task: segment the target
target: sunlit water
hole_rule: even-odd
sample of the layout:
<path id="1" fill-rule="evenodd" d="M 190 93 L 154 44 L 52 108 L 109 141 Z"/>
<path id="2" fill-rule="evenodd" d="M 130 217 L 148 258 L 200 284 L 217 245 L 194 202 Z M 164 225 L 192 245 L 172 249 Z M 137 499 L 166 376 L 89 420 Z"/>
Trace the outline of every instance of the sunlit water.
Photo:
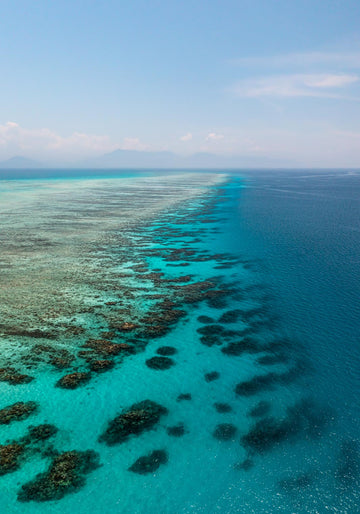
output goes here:
<path id="1" fill-rule="evenodd" d="M 1 444 L 22 439 L 28 426 L 49 423 L 59 428 L 57 434 L 41 445 L 30 445 L 14 470 L 1 476 L 0 512 L 10 513 L 179 513 L 252 512 L 256 513 L 359 512 L 359 344 L 360 242 L 359 221 L 360 175 L 346 172 L 323 173 L 301 172 L 215 174 L 211 173 L 140 176 L 103 180 L 5 181 L 0 184 L 0 237 L 2 364 L 35 378 L 31 382 L 14 386 L 0 381 L 1 409 L 18 401 L 37 401 L 39 410 L 23 420 L 0 426 Z M 49 468 L 55 452 L 72 450 L 97 452 L 100 466 L 83 477 L 83 484 L 59 500 L 18 502 L 21 487 Z M 111 447 L 98 440 L 110 421 L 134 403 L 149 399 L 169 410 L 152 429 Z M 73 371 L 89 372 L 90 363 L 80 354 L 89 339 L 103 337 L 108 340 L 129 343 L 135 352 L 114 358 L 115 367 L 105 373 L 91 372 L 91 381 L 70 390 L 54 387 L 61 377 Z M 166 326 L 166 334 L 145 335 L 141 324 L 161 300 L 174 301 L 168 312 L 179 309 L 185 312 Z M 144 476 L 128 470 L 136 460 L 154 450 L 165 450 L 168 461 Z M 162 345 L 176 348 L 171 368 L 156 371 L 145 364 Z M 211 281 L 194 299 L 185 298 L 181 287 Z M 233 432 L 225 441 L 213 436 L 218 424 L 230 424 Z M 65 349 L 73 360 L 61 370 L 51 361 Z M 184 434 L 175 438 L 168 429 L 183 423 Z M 120 329 L 124 321 L 139 325 L 128 331 Z M 214 403 L 227 404 L 227 412 L 219 412 Z M 35 345 L 46 345 L 54 349 L 51 355 L 44 350 Z M 180 394 L 191 394 L 191 399 L 177 401 Z M 262 402 L 257 416 L 249 415 Z M 216 372 L 211 381 L 206 374 Z"/>

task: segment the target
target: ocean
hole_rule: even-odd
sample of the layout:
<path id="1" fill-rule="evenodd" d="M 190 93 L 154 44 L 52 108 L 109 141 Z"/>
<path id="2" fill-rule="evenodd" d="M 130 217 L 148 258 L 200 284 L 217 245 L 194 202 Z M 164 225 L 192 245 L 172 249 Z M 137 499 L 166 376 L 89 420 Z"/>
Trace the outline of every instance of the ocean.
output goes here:
<path id="1" fill-rule="evenodd" d="M 360 171 L 348 170 L 263 170 L 140 172 L 130 171 L 108 175 L 26 180 L 0 180 L 0 485 L 0 512 L 12 514 L 85 513 L 175 514 L 180 513 L 360 513 L 360 437 L 359 430 L 360 396 Z"/>

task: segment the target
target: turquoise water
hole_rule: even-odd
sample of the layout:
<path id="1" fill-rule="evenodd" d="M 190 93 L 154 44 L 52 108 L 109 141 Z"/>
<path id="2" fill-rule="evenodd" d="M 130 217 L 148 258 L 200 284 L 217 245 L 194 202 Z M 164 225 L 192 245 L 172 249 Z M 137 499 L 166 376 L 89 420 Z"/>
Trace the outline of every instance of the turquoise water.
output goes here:
<path id="1" fill-rule="evenodd" d="M 22 386 L 0 382 L 1 408 L 19 401 L 36 401 L 40 409 L 26 419 L 0 426 L 1 443 L 21 440 L 30 425 L 49 423 L 59 428 L 57 434 L 46 443 L 28 448 L 17 469 L 1 476 L 0 509 L 8 513 L 57 512 L 181 513 L 250 512 L 359 512 L 358 481 L 359 345 L 359 268 L 359 175 L 345 172 L 322 175 L 312 172 L 221 175 L 194 174 L 168 178 L 127 177 L 114 182 L 57 183 L 55 194 L 47 182 L 30 187 L 31 199 L 21 181 L 8 185 L 3 198 L 2 297 L 12 308 L 3 308 L 1 324 L 3 353 L 7 364 L 36 378 Z M 84 476 L 82 485 L 59 500 L 18 502 L 20 487 L 48 469 L 55 452 L 72 450 L 97 452 L 100 466 Z M 72 371 L 88 371 L 89 363 L 77 357 L 85 342 L 110 331 L 112 343 L 127 342 L 135 351 L 114 360 L 115 366 L 105 373 L 92 373 L 90 381 L 71 390 L 54 387 L 61 377 Z M 98 439 L 110 422 L 125 409 L 144 400 L 152 400 L 169 410 L 152 429 L 111 447 Z M 39 349 L 40 361 L 17 360 L 19 355 L 29 355 L 38 342 L 69 351 L 76 361 L 62 370 L 50 365 Z M 155 450 L 166 450 L 168 461 L 146 475 L 133 473 L 127 469 L 139 458 Z M 145 365 L 162 345 L 177 349 L 170 369 L 155 370 Z M 173 301 L 161 315 L 162 334 L 141 331 L 147 316 L 157 316 L 158 302 Z M 213 437 L 217 425 L 227 423 L 233 430 L 226 440 Z M 53 338 L 35 338 L 23 327 L 49 331 Z M 181 423 L 185 433 L 178 437 L 169 435 L 168 429 Z M 34 214 L 23 230 L 24 207 Z M 139 325 L 127 332 L 118 327 L 125 321 Z M 179 309 L 184 312 L 167 324 L 167 316 Z M 46 245 L 34 241 L 31 231 L 46 239 Z M 218 412 L 215 403 L 227 404 L 226 412 Z M 177 401 L 180 394 L 191 394 L 191 399 Z M 73 327 L 85 330 L 68 336 Z M 25 294 L 23 310 L 16 308 Z M 205 374 L 217 372 L 211 381 Z M 27 283 L 24 268 L 32 278 Z M 196 288 L 184 292 L 189 283 Z M 11 332 L 16 319 L 17 334 Z"/>

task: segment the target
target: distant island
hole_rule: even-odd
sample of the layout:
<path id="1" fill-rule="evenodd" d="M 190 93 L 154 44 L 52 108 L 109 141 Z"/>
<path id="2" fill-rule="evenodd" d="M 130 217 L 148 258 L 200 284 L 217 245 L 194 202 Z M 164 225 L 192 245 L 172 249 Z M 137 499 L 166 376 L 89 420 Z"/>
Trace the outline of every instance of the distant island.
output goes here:
<path id="1" fill-rule="evenodd" d="M 281 161 L 260 156 L 243 156 L 237 155 L 229 156 L 202 152 L 193 154 L 186 156 L 167 151 L 147 151 L 125 150 L 120 149 L 97 157 L 71 162 L 42 162 L 31 159 L 25 156 L 15 156 L 11 158 L 0 162 L 0 177 L 7 177 L 6 170 L 63 169 L 149 169 L 153 168 L 158 169 L 223 169 L 273 167 L 290 167 L 297 163 Z"/>

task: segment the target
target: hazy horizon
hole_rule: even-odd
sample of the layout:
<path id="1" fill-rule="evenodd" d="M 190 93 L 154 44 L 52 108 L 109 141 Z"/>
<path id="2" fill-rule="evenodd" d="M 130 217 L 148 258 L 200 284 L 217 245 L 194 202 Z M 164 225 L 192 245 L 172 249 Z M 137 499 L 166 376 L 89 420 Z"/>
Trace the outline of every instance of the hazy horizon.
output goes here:
<path id="1" fill-rule="evenodd" d="M 225 158 L 254 159 L 258 166 L 311 167 L 360 167 L 360 41 L 359 32 L 360 4 L 354 0 L 331 4 L 298 0 L 290 4 L 284 0 L 264 2 L 200 2 L 195 5 L 188 0 L 181 3 L 162 2 L 152 5 L 140 0 L 125 5 L 112 1 L 100 5 L 84 1 L 77 6 L 71 2 L 51 3 L 40 1 L 35 6 L 25 0 L 1 6 L 3 47 L 7 49 L 0 57 L 3 97 L 0 121 L 0 162 L 18 155 L 58 167 L 96 158 L 118 149 L 151 152 L 172 152 L 184 158 L 200 151 Z"/>

